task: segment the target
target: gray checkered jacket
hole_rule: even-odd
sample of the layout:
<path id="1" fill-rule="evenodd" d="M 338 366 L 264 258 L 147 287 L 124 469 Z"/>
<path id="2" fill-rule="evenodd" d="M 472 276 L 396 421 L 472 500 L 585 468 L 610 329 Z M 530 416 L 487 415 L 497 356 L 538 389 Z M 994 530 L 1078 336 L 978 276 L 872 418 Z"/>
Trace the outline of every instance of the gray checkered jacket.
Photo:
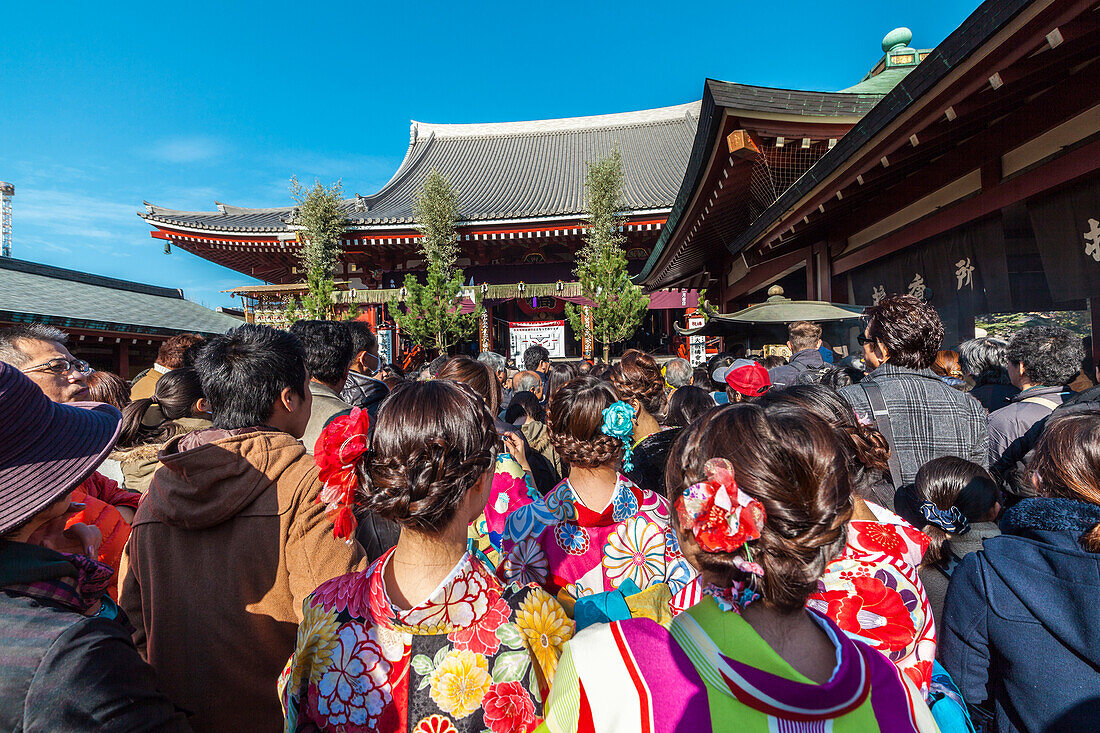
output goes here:
<path id="1" fill-rule="evenodd" d="M 893 437 L 892 448 L 898 455 L 903 484 L 913 484 L 917 472 L 924 463 L 942 456 L 957 456 L 989 468 L 989 438 L 986 411 L 976 399 L 947 385 L 930 370 L 918 371 L 885 363 L 869 374 L 864 380 L 873 380 L 881 389 L 889 414 Z M 839 390 L 841 394 L 862 418 L 873 419 L 873 414 L 865 391 L 858 383 Z"/>

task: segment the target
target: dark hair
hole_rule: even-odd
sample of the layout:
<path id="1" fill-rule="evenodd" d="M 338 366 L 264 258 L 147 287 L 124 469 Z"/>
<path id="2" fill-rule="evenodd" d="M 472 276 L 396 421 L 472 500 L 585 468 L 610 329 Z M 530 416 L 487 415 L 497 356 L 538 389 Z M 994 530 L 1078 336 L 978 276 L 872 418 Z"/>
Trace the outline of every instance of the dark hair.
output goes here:
<path id="1" fill-rule="evenodd" d="M 105 371 L 94 371 L 87 375 L 86 383 L 91 401 L 109 404 L 121 410 L 131 402 L 131 385 L 117 374 Z"/>
<path id="2" fill-rule="evenodd" d="M 962 379 L 963 375 L 960 364 L 959 354 L 952 350 L 938 350 L 934 363 L 931 366 L 931 370 L 937 375 L 941 377 L 948 378 Z"/>
<path id="3" fill-rule="evenodd" d="M 406 375 L 405 371 L 397 365 L 392 363 L 386 363 L 381 365 L 380 366 L 378 372 L 387 372 L 399 378 L 404 379 Z"/>
<path id="4" fill-rule="evenodd" d="M 289 332 L 298 338 L 304 350 L 306 367 L 313 378 L 338 390 L 342 389 L 348 368 L 354 356 L 351 336 L 346 324 L 341 322 L 312 320 L 298 320 L 291 327 Z"/>
<path id="5" fill-rule="evenodd" d="M 958 349 L 960 367 L 965 373 L 973 378 L 976 386 L 987 384 L 996 384 L 1007 385 L 1011 383 L 1007 370 L 1007 360 L 1006 356 L 1007 342 L 997 338 L 981 337 L 962 342 Z"/>
<path id="6" fill-rule="evenodd" d="M 939 510 L 949 510 L 955 506 L 969 523 L 979 522 L 996 503 L 999 495 L 997 483 L 989 472 L 979 465 L 955 456 L 944 456 L 925 463 L 917 472 L 913 492 L 917 503 L 930 502 Z M 943 528 L 933 523 L 925 522 L 920 530 L 932 540 L 921 565 L 931 565 L 940 563 L 949 556 L 949 536 Z"/>
<path id="7" fill-rule="evenodd" d="M 792 351 L 797 353 L 804 350 L 817 348 L 818 341 L 821 341 L 822 331 L 821 326 L 816 323 L 805 321 L 796 321 L 788 325 L 788 338 Z"/>
<path id="8" fill-rule="evenodd" d="M 450 380 L 467 384 L 477 393 L 481 396 L 490 412 L 494 417 L 498 414 L 502 398 L 502 390 L 495 373 L 489 365 L 466 356 L 455 356 L 444 363 L 436 375 L 435 379 Z"/>
<path id="9" fill-rule="evenodd" d="M 442 354 L 432 359 L 426 366 L 422 366 L 421 370 L 427 369 L 431 378 L 435 378 L 440 370 L 450 357 L 446 354 Z"/>
<path id="10" fill-rule="evenodd" d="M 513 394 L 504 418 L 506 422 L 513 423 L 522 415 L 538 422 L 546 422 L 546 411 L 533 392 L 527 391 L 521 391 Z"/>
<path id="11" fill-rule="evenodd" d="M 590 376 L 603 380 L 607 380 L 609 376 L 611 368 L 610 365 L 600 361 L 598 361 L 591 365 L 587 373 Z"/>
<path id="12" fill-rule="evenodd" d="M 28 359 L 16 345 L 16 341 L 23 340 L 39 341 L 67 345 L 68 335 L 54 327 L 43 324 L 32 323 L 30 324 L 19 324 L 0 329 L 0 360 L 20 368 L 26 365 Z"/>
<path id="13" fill-rule="evenodd" d="M 764 505 L 766 517 L 760 538 L 751 544 L 752 561 L 759 563 L 765 572 L 758 585 L 765 604 L 787 614 L 803 608 L 829 563 L 842 552 L 853 505 L 846 454 L 834 428 L 808 410 L 790 406 L 764 406 L 752 403 L 723 406 L 707 413 L 681 433 L 670 450 L 666 468 L 666 483 L 671 504 L 675 504 L 687 486 L 706 479 L 704 468 L 707 459 L 721 457 L 731 461 L 739 487 Z M 705 552 L 688 536 L 681 534 L 681 545 L 692 564 L 709 574 L 739 580 L 747 579 L 734 565 L 734 553 Z"/>
<path id="14" fill-rule="evenodd" d="M 767 356 L 760 360 L 760 362 L 765 368 L 770 370 L 789 363 L 785 357 L 775 354 Z"/>
<path id="15" fill-rule="evenodd" d="M 705 366 L 698 366 L 693 369 L 693 385 L 702 388 L 708 387 L 710 383 L 709 375 Z"/>
<path id="16" fill-rule="evenodd" d="M 908 295 L 893 295 L 885 298 L 877 305 L 866 308 L 863 318 L 866 334 L 870 339 L 881 342 L 888 351 L 890 363 L 906 368 L 920 370 L 929 368 L 934 362 L 943 341 L 945 331 L 942 321 L 934 308 L 918 298 Z"/>
<path id="17" fill-rule="evenodd" d="M 659 367 L 653 357 L 637 349 L 628 349 L 622 356 L 620 361 L 611 368 L 610 379 L 625 402 L 636 398 L 649 414 L 659 420 L 663 419 L 667 407 L 664 386 L 664 378 Z"/>
<path id="18" fill-rule="evenodd" d="M 136 400 L 123 410 L 123 424 L 117 444 L 124 448 L 153 443 L 163 443 L 178 433 L 178 427 L 172 422 L 178 419 L 191 417 L 194 404 L 204 396 L 199 373 L 191 368 L 179 368 L 162 375 L 156 383 L 153 397 Z"/>
<path id="19" fill-rule="evenodd" d="M 551 396 L 562 386 L 569 381 L 578 376 L 576 369 L 573 364 L 565 363 L 556 363 L 551 365 L 551 369 L 547 383 L 547 399 Z"/>
<path id="20" fill-rule="evenodd" d="M 1084 355 L 1080 338 L 1064 327 L 1056 326 L 1038 326 L 1020 329 L 1010 340 L 1006 350 L 1006 357 L 1009 362 L 1023 365 L 1027 376 L 1033 384 L 1045 386 L 1060 386 L 1069 382 L 1079 373 Z"/>
<path id="21" fill-rule="evenodd" d="M 550 399 L 548 409 L 548 425 L 551 441 L 563 461 L 573 466 L 586 467 L 596 467 L 621 461 L 624 453 L 622 440 L 601 433 L 603 422 L 603 410 L 620 400 L 620 396 L 610 383 L 591 376 L 581 376 L 567 383 Z"/>
<path id="22" fill-rule="evenodd" d="M 160 345 L 156 359 L 157 363 L 171 370 L 185 366 L 184 361 L 185 353 L 197 344 L 201 344 L 205 340 L 202 336 L 192 333 L 184 333 L 173 336 Z"/>
<path id="23" fill-rule="evenodd" d="M 349 361 L 353 360 L 361 353 L 365 352 L 374 353 L 377 345 L 377 339 L 375 334 L 368 323 L 361 321 L 349 321 L 344 323 L 351 338 L 352 344 L 352 356 Z"/>
<path id="24" fill-rule="evenodd" d="M 392 392 L 381 405 L 374 423 L 370 449 L 358 466 L 361 484 L 359 502 L 365 509 L 411 529 L 428 532 L 440 530 L 449 524 L 466 493 L 493 463 L 498 441 L 493 418 L 481 397 L 465 384 L 448 380 L 406 382 Z"/>
<path id="25" fill-rule="evenodd" d="M 534 371 L 542 362 L 549 362 L 550 358 L 549 351 L 538 343 L 529 347 L 524 351 L 523 356 L 524 366 L 526 370 Z"/>
<path id="26" fill-rule="evenodd" d="M 860 423 L 852 406 L 834 390 L 823 385 L 791 385 L 781 390 L 772 390 L 758 401 L 762 406 L 789 405 L 810 411 L 829 423 L 840 432 L 854 461 L 852 468 L 852 488 L 863 498 L 878 501 L 872 490 L 879 478 L 889 470 L 889 445 L 878 430 Z"/>
<path id="27" fill-rule="evenodd" d="M 196 357 L 195 369 L 199 375 L 202 391 L 211 407 L 214 428 L 235 429 L 264 425 L 271 416 L 282 391 L 288 388 L 305 399 L 308 374 L 303 346 L 295 335 L 263 325 L 245 324 L 224 335 L 210 338 Z"/>
<path id="28" fill-rule="evenodd" d="M 724 392 L 727 386 L 725 382 L 717 382 L 713 380 L 711 376 L 717 369 L 731 366 L 738 359 L 728 352 L 724 352 L 711 357 L 708 361 L 706 366 L 707 378 L 707 383 L 710 387 L 710 391 L 715 392 Z"/>
<path id="29" fill-rule="evenodd" d="M 714 399 L 703 389 L 692 385 L 677 388 L 670 398 L 668 413 L 664 423 L 669 427 L 679 427 L 689 425 L 704 413 L 715 407 Z"/>
<path id="30" fill-rule="evenodd" d="M 1094 408 L 1062 414 L 1057 413 L 1047 423 L 1043 434 L 1037 444 L 1028 470 L 1040 496 L 1065 498 L 1100 506 L 1100 409 Z M 1081 536 L 1080 541 L 1085 550 L 1100 553 L 1100 524 L 1096 524 Z"/>

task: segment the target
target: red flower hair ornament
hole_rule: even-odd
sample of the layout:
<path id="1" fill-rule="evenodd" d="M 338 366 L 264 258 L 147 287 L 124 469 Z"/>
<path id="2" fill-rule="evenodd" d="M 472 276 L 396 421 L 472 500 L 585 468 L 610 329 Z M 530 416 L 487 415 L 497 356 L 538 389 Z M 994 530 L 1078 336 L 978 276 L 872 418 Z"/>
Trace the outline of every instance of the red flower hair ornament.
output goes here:
<path id="1" fill-rule="evenodd" d="M 334 536 L 351 543 L 358 523 L 354 515 L 355 495 L 359 482 L 356 471 L 356 464 L 368 449 L 369 415 L 364 409 L 353 408 L 349 414 L 336 417 L 324 428 L 315 445 L 314 458 L 318 467 L 322 490 L 317 501 L 326 505 L 326 515 L 333 524 Z"/>
<path id="2" fill-rule="evenodd" d="M 703 467 L 708 480 L 689 486 L 681 497 L 676 500 L 675 506 L 681 527 L 691 532 L 702 549 L 709 552 L 736 552 L 747 542 L 759 539 L 766 519 L 765 509 L 761 502 L 742 491 L 736 483 L 732 464 L 726 458 L 710 458 Z M 763 572 L 756 563 L 748 561 L 737 564 L 744 572 L 762 576 Z"/>

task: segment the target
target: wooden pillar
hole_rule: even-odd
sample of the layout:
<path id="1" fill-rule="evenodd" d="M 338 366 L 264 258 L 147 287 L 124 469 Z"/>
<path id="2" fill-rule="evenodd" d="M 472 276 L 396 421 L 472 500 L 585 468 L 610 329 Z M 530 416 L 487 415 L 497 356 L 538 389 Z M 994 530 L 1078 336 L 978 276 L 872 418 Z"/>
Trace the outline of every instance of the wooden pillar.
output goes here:
<path id="1" fill-rule="evenodd" d="M 126 339 L 122 339 L 118 345 L 118 352 L 117 369 L 116 373 L 124 380 L 128 381 L 130 379 L 129 352 L 129 343 Z"/>
<path id="2" fill-rule="evenodd" d="M 1093 363 L 1100 366 L 1100 297 L 1094 297 L 1089 299 L 1089 306 L 1091 318 L 1092 350 Z M 1085 375 L 1092 379 L 1096 379 L 1096 374 Z"/>

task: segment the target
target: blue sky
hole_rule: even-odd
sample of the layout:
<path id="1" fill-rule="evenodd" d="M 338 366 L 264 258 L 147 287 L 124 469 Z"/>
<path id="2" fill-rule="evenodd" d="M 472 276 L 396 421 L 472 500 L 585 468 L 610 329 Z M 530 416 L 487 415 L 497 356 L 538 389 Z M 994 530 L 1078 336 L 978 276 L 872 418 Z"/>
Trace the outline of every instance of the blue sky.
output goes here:
<path id="1" fill-rule="evenodd" d="M 803 2 L 738 4 L 707 2 L 486 2 L 468 5 L 427 0 L 416 3 L 338 2 L 6 3 L 0 25 L 0 180 L 15 182 L 14 233 L 15 257 L 106 275 L 184 289 L 187 297 L 211 307 L 234 304 L 219 291 L 251 280 L 176 249 L 169 257 L 137 214 L 144 200 L 173 208 L 213 210 L 215 200 L 241 206 L 275 206 L 289 204 L 288 178 L 342 180 L 347 193 L 373 193 L 391 176 L 406 151 L 409 119 L 431 122 L 489 122 L 612 113 L 698 100 L 705 77 L 770 86 L 833 90 L 856 84 L 881 55 L 880 40 L 894 26 L 909 26 L 917 47 L 933 47 L 977 7 L 975 2 Z"/>

